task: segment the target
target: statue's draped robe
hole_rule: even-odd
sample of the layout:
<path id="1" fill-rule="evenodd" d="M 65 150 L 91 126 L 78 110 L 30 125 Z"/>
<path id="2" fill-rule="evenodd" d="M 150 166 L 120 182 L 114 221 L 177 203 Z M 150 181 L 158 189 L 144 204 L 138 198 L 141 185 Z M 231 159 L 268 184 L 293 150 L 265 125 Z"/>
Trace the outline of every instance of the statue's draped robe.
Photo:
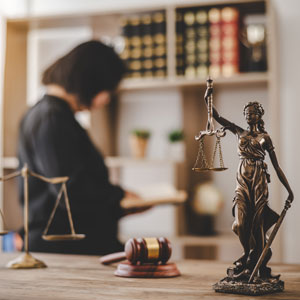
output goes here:
<path id="1" fill-rule="evenodd" d="M 249 245 L 250 251 L 262 252 L 265 242 L 265 235 L 267 231 L 278 219 L 278 214 L 269 208 L 268 203 L 268 183 L 269 175 L 267 172 L 267 165 L 264 161 L 265 155 L 265 150 L 272 151 L 274 146 L 266 144 L 265 133 L 261 133 L 255 136 L 249 134 L 238 136 L 238 152 L 240 159 L 237 175 L 237 186 L 235 192 L 233 211 L 233 215 L 236 206 L 244 216 L 243 220 L 246 231 L 249 235 Z"/>

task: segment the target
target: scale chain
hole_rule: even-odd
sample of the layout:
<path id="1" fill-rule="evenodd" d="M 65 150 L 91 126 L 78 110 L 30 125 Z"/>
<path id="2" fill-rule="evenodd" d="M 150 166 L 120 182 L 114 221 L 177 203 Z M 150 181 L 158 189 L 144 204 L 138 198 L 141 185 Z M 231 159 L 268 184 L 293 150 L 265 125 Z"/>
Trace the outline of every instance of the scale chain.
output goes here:
<path id="1" fill-rule="evenodd" d="M 194 170 L 196 167 L 197 167 L 200 155 L 200 150 L 201 144 L 200 146 L 201 142 L 201 140 L 200 138 L 198 151 L 195 163 L 193 167 Z"/>
<path id="2" fill-rule="evenodd" d="M 202 157 L 202 164 L 201 168 L 208 168 L 208 163 L 205 155 L 204 148 L 204 139 L 203 137 L 200 141 L 200 145 Z"/>
<path id="3" fill-rule="evenodd" d="M 218 138 L 219 140 L 219 145 L 218 143 L 219 153 L 220 167 L 223 168 L 224 168 L 224 164 L 222 152 L 221 147 L 220 137 Z"/>
<path id="4" fill-rule="evenodd" d="M 210 169 L 211 167 L 212 169 L 214 165 L 215 155 L 216 157 L 217 148 L 219 144 L 219 139 L 221 139 L 217 137 L 217 140 L 215 144 L 213 155 L 211 161 Z"/>
<path id="5" fill-rule="evenodd" d="M 63 183 L 60 190 L 55 203 L 54 207 L 52 211 L 46 227 L 43 233 L 43 235 L 45 235 L 47 234 L 57 208 L 62 196 L 63 193 L 65 198 L 65 203 L 67 211 L 69 221 L 71 230 L 71 234 L 75 235 L 75 232 L 72 217 L 69 203 L 69 199 L 67 194 L 66 185 L 67 184 Z"/>
<path id="6" fill-rule="evenodd" d="M 69 200 L 66 187 L 66 183 L 63 183 L 63 189 L 65 198 L 65 202 L 67 210 L 70 226 L 71 230 L 71 234 L 74 235 L 75 235 L 75 233 L 72 217 L 70 206 Z"/>
<path id="7" fill-rule="evenodd" d="M 199 146 L 198 153 L 195 164 L 194 165 L 193 169 L 195 169 L 197 166 L 201 155 L 202 159 L 200 167 L 201 169 L 204 168 L 208 168 L 208 164 L 205 156 L 204 149 L 204 143 L 203 139 L 205 138 L 202 137 L 199 142 Z"/>
<path id="8" fill-rule="evenodd" d="M 62 186 L 56 199 L 56 201 L 54 207 L 52 211 L 46 227 L 43 233 L 43 235 L 46 235 L 48 232 L 50 226 L 52 222 L 55 212 L 57 208 L 63 192 L 63 186 Z"/>
<path id="9" fill-rule="evenodd" d="M 214 119 L 213 112 L 214 114 L 213 99 L 213 81 L 210 77 L 207 80 L 207 87 L 204 98 L 206 103 L 207 107 L 208 118 L 206 126 L 206 131 L 200 131 L 199 135 L 195 137 L 196 141 L 199 141 L 199 148 L 198 153 L 195 164 L 193 170 L 198 172 L 210 170 L 217 171 L 221 171 L 225 170 L 223 158 L 221 147 L 221 137 L 225 136 L 225 127 L 217 130 L 215 130 L 214 123 Z M 216 136 L 216 142 L 214 146 L 213 153 L 212 157 L 206 158 L 204 151 L 204 136 Z M 216 157 L 219 153 L 219 166 L 215 167 L 214 168 Z M 197 166 L 200 161 L 200 165 L 198 168 Z"/>

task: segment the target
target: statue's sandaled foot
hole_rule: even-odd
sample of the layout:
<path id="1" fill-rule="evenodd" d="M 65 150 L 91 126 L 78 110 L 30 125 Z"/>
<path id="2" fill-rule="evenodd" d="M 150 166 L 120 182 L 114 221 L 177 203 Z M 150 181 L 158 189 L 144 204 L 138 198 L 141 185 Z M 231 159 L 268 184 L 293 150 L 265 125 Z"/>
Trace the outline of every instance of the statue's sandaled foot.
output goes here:
<path id="1" fill-rule="evenodd" d="M 238 274 L 237 274 L 233 276 L 235 280 L 249 280 L 251 273 L 252 272 L 248 269 L 244 269 L 243 271 Z"/>
<path id="2" fill-rule="evenodd" d="M 264 268 L 260 268 L 259 272 L 260 278 L 264 279 L 279 280 L 280 276 L 280 274 L 274 275 L 271 273 L 271 268 L 267 267 L 262 267 Z"/>
<path id="3" fill-rule="evenodd" d="M 237 260 L 233 263 L 237 268 L 241 268 L 241 267 L 245 266 L 248 258 L 248 254 L 246 253 L 243 255 Z"/>
<path id="4" fill-rule="evenodd" d="M 244 269 L 240 271 L 239 269 L 235 267 L 236 268 L 229 268 L 227 269 L 227 273 L 228 277 L 232 279 L 233 280 L 240 281 L 244 280 L 248 280 L 250 278 L 251 272 L 249 269 Z"/>
<path id="5" fill-rule="evenodd" d="M 227 272 L 228 276 L 232 278 L 236 275 L 239 274 L 245 270 L 247 265 L 246 266 L 247 257 L 248 259 L 248 254 L 245 254 L 242 256 L 232 264 L 234 264 L 234 267 L 232 267 L 228 268 Z"/>

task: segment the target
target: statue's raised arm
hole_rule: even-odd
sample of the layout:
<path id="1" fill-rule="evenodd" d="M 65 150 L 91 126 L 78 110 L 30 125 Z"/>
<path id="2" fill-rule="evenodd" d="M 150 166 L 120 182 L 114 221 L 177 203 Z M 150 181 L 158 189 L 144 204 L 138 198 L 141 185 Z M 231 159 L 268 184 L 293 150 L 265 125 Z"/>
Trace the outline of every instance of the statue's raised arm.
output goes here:
<path id="1" fill-rule="evenodd" d="M 209 78 L 207 81 L 207 88 L 204 97 L 204 99 L 208 109 L 208 111 L 212 110 L 212 117 L 221 125 L 232 132 L 232 133 L 236 134 L 244 131 L 243 128 L 242 128 L 238 126 L 226 119 L 221 116 L 213 105 L 212 104 L 210 108 L 210 104 L 212 103 L 213 91 L 213 80 Z"/>

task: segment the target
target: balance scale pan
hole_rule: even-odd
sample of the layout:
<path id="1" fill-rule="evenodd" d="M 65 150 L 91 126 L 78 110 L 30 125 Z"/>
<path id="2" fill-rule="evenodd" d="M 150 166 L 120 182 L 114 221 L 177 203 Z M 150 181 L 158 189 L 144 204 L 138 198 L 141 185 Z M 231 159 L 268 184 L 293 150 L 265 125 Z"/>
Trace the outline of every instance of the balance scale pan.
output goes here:
<path id="1" fill-rule="evenodd" d="M 196 172 L 200 172 L 213 171 L 223 171 L 229 169 L 227 168 L 223 168 L 219 167 L 221 168 L 193 168 L 192 170 Z"/>
<path id="2" fill-rule="evenodd" d="M 198 172 L 205 172 L 211 170 L 208 168 L 192 168 L 193 171 Z"/>
<path id="3" fill-rule="evenodd" d="M 59 234 L 55 235 L 42 235 L 42 237 L 44 240 L 51 241 L 55 241 L 72 240 L 81 240 L 85 238 L 85 234 Z"/>
<path id="4" fill-rule="evenodd" d="M 211 171 L 223 171 L 228 169 L 229 168 L 221 167 L 219 168 L 210 168 Z"/>
<path id="5" fill-rule="evenodd" d="M 0 236 L 5 235 L 9 233 L 8 231 L 1 231 L 0 234 Z"/>

